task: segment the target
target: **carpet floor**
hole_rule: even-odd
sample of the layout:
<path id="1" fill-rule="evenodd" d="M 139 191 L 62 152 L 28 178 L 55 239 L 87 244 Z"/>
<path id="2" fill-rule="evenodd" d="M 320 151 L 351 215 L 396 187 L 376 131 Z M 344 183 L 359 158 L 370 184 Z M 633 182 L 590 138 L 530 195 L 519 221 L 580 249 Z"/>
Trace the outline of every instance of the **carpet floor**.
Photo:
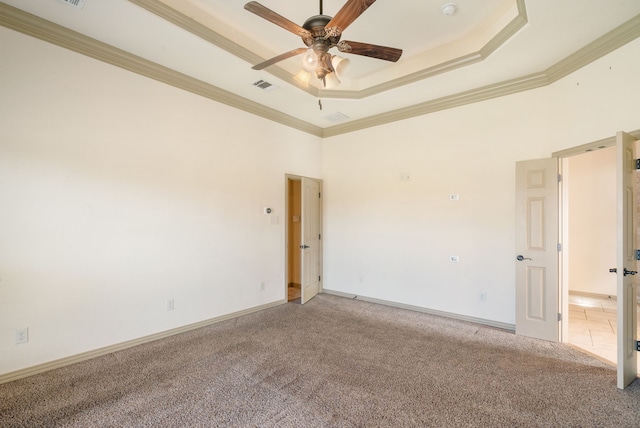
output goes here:
<path id="1" fill-rule="evenodd" d="M 0 385 L 0 427 L 595 427 L 640 427 L 640 381 L 636 380 L 627 390 L 617 390 L 614 368 L 562 344 L 534 340 L 484 326 L 366 302 L 321 294 L 306 304 L 289 303 L 48 372 Z"/>

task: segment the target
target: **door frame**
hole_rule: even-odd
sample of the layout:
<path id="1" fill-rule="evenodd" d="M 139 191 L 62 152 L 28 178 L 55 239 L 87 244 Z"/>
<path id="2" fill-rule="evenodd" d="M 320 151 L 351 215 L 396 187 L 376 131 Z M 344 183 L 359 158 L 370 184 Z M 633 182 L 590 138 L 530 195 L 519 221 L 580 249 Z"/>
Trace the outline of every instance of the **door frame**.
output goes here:
<path id="1" fill-rule="evenodd" d="M 560 230 L 560 241 L 562 249 L 559 266 L 558 291 L 559 293 L 559 309 L 561 316 L 560 342 L 564 343 L 568 343 L 568 322 L 564 322 L 568 319 L 569 310 L 568 269 L 566 268 L 568 264 L 568 237 L 566 227 L 566 208 L 567 200 L 564 194 L 567 183 L 563 178 L 559 194 L 559 214 L 558 218 Z M 617 138 L 615 134 L 610 137 L 552 153 L 551 158 L 558 158 L 559 166 L 559 173 L 563 175 L 563 167 L 567 158 L 609 147 L 615 147 Z M 640 129 L 628 133 L 640 141 Z"/>
<path id="2" fill-rule="evenodd" d="M 564 226 L 568 224 L 566 205 L 568 199 L 563 194 L 568 182 L 563 179 L 559 195 L 559 214 L 558 218 L 560 230 L 560 238 L 563 251 L 560 260 L 558 283 L 558 290 L 560 301 L 560 309 L 562 316 L 560 335 L 560 341 L 564 343 L 568 342 L 568 322 L 569 306 L 568 297 L 569 293 L 568 278 L 569 273 L 567 268 L 568 262 L 568 236 Z M 553 153 L 551 157 L 558 158 L 560 174 L 567 158 L 577 155 L 609 147 L 615 147 L 621 143 L 620 137 L 623 133 L 619 132 L 612 137 Z M 623 390 L 628 384 L 626 371 L 623 375 L 620 365 L 622 356 L 620 329 L 617 333 L 617 387 Z M 618 325 L 627 322 L 629 317 L 633 319 L 637 309 L 632 312 L 627 310 L 626 319 L 620 311 L 621 307 L 619 302 L 618 307 Z M 619 271 L 622 258 L 620 244 L 621 230 L 616 231 L 618 249 L 617 250 L 617 267 Z M 620 153 L 617 153 L 617 175 L 616 194 L 619 190 L 621 169 Z M 636 145 L 640 145 L 640 129 L 627 133 L 636 140 Z M 623 278 L 618 276 L 617 294 L 623 288 L 622 284 Z M 635 208 L 632 215 L 637 216 Z M 618 195 L 618 204 L 620 204 L 620 196 Z M 639 303 L 636 298 L 634 305 Z M 635 153 L 636 158 L 640 153 Z M 634 361 L 634 372 L 636 365 Z M 617 230 L 622 226 L 618 225 Z"/>
<path id="3" fill-rule="evenodd" d="M 285 190 L 285 223 L 284 246 L 285 250 L 284 277 L 284 290 L 285 294 L 284 301 L 288 302 L 288 276 L 290 259 L 289 236 L 290 238 L 289 221 L 291 215 L 289 211 L 290 203 L 289 186 L 288 184 L 289 180 L 298 181 L 302 181 L 303 178 L 318 181 L 321 194 L 323 194 L 323 181 L 318 178 L 286 173 L 284 178 Z M 324 198 L 321 198 L 320 203 L 318 216 L 319 226 L 319 230 L 322 237 L 319 241 L 319 250 L 318 271 L 321 278 L 318 285 L 318 293 L 322 293 L 324 280 L 323 267 L 323 243 L 324 239 L 323 226 L 323 214 L 324 210 L 323 203 Z"/>

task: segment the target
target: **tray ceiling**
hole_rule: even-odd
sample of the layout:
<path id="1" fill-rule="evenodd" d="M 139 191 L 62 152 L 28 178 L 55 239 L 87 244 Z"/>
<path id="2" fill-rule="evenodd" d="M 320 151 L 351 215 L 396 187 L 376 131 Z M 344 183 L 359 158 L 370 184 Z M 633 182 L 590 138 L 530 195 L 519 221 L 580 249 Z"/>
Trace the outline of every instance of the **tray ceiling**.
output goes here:
<path id="1" fill-rule="evenodd" d="M 482 0 L 422 0 L 377 0 L 344 32 L 343 39 L 401 48 L 405 52 L 397 63 L 333 52 L 350 60 L 352 65 L 338 87 L 328 90 L 312 76 L 306 86 L 295 78 L 301 68 L 300 57 L 293 57 L 260 71 L 252 70 L 251 66 L 279 54 L 305 46 L 297 36 L 245 10 L 243 1 L 213 0 L 85 0 L 81 7 L 73 7 L 74 0 L 4 0 L 0 5 L 0 24 L 5 26 L 298 129 L 325 137 L 477 101 L 546 85 L 640 36 L 640 3 L 636 0 Z M 261 4 L 300 25 L 309 17 L 319 13 L 319 1 L 260 0 Z M 346 0 L 325 0 L 322 13 L 333 16 Z M 449 16 L 441 13 L 442 5 L 455 2 L 456 12 Z M 259 89 L 258 81 L 269 82 L 269 90 Z"/>

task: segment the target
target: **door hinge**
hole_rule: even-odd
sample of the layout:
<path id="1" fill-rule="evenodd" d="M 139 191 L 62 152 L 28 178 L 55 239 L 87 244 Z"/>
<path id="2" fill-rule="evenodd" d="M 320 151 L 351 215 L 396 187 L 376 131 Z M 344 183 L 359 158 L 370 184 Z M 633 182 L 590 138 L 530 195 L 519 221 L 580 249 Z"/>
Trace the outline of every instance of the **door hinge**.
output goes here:
<path id="1" fill-rule="evenodd" d="M 319 238 L 317 239 L 321 240 L 321 234 L 319 234 Z"/>
<path id="2" fill-rule="evenodd" d="M 635 341 L 635 345 L 636 351 L 639 351 L 640 353 L 640 341 Z"/>
<path id="3" fill-rule="evenodd" d="M 562 251 L 562 245 L 563 244 L 559 243 L 557 245 L 557 251 L 560 252 Z"/>
<path id="4" fill-rule="evenodd" d="M 561 322 L 562 320 L 562 315 L 563 314 L 559 313 L 557 315 L 558 322 Z"/>
<path id="5" fill-rule="evenodd" d="M 640 159 L 635 159 L 635 168 L 636 170 L 640 170 Z"/>
<path id="6" fill-rule="evenodd" d="M 321 282 L 321 276 L 319 276 L 318 279 L 319 282 Z"/>
<path id="7" fill-rule="evenodd" d="M 321 192 L 318 193 L 319 198 L 321 198 Z"/>
<path id="8" fill-rule="evenodd" d="M 636 249 L 635 252 L 635 259 L 636 261 L 640 261 L 640 249 Z"/>
<path id="9" fill-rule="evenodd" d="M 562 174 L 558 174 L 557 177 L 558 183 L 562 182 Z"/>

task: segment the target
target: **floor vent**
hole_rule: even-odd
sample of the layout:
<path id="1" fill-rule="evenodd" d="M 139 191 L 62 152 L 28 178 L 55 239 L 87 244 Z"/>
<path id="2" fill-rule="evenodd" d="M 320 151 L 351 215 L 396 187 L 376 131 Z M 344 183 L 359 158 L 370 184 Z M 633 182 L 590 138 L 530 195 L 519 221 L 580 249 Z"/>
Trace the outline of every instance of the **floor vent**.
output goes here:
<path id="1" fill-rule="evenodd" d="M 266 81 L 262 80 L 259 80 L 255 82 L 254 81 L 253 85 L 258 88 L 267 91 L 272 91 L 278 88 L 274 85 Z"/>
<path id="2" fill-rule="evenodd" d="M 58 0 L 69 5 L 75 7 L 79 9 L 82 9 L 86 1 L 87 0 Z"/>

